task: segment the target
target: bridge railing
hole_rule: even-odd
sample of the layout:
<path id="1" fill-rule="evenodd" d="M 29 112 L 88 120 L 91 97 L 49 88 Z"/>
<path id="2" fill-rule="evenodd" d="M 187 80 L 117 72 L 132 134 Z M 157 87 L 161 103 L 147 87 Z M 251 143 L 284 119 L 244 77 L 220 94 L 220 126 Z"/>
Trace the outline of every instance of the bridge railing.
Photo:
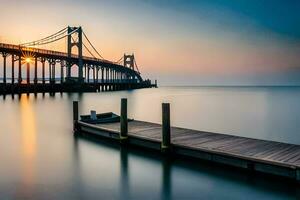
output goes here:
<path id="1" fill-rule="evenodd" d="M 8 44 L 4 43 L 0 43 L 0 48 L 17 50 L 21 51 L 25 51 L 30 52 L 44 54 L 51 55 L 55 56 L 68 57 L 68 54 L 63 52 L 56 51 L 43 49 L 37 48 L 27 47 L 19 45 Z M 118 64 L 114 62 L 108 60 L 95 58 L 91 57 L 83 56 L 83 59 L 86 60 L 91 61 L 102 62 L 112 64 Z M 74 58 L 78 58 L 78 55 L 72 54 L 71 57 Z"/>

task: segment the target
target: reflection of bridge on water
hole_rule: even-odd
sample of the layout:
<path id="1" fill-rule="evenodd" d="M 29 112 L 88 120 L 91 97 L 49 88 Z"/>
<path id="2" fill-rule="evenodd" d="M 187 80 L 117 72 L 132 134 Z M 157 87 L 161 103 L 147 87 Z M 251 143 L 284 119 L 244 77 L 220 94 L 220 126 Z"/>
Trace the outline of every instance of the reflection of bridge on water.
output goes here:
<path id="1" fill-rule="evenodd" d="M 83 31 L 81 27 L 66 27 L 58 32 L 49 36 L 39 40 L 18 45 L 0 43 L 0 52 L 3 57 L 3 72 L 2 83 L 0 83 L 0 94 L 17 92 L 21 93 L 26 92 L 73 92 L 98 91 L 117 90 L 141 88 L 156 87 L 156 84 L 151 84 L 151 80 L 143 80 L 138 69 L 134 55 L 128 55 L 124 54 L 119 60 L 115 62 L 104 59 L 91 42 Z M 67 40 L 66 48 L 68 52 L 64 52 L 42 49 L 37 47 L 53 43 L 65 39 Z M 7 77 L 7 59 L 11 58 L 11 77 Z M 77 47 L 78 55 L 72 54 L 72 47 Z M 26 67 L 26 79 L 23 79 L 22 73 L 25 65 Z M 71 69 L 77 68 L 77 75 L 72 76 Z M 90 55 L 88 56 L 83 56 L 83 49 Z M 48 77 L 46 77 L 46 70 L 48 70 Z M 33 71 L 33 80 L 30 76 Z M 30 67 L 32 63 L 34 67 Z M 14 65 L 17 64 L 17 69 Z M 85 43 L 83 39 L 88 42 Z"/>

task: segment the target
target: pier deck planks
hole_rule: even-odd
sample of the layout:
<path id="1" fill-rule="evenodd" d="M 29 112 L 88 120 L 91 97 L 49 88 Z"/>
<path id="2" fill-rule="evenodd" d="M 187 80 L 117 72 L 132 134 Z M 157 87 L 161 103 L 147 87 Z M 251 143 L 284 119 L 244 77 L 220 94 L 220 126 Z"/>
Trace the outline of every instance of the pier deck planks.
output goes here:
<path id="1" fill-rule="evenodd" d="M 213 158 L 208 156 L 211 161 L 220 160 L 226 164 L 233 165 L 240 165 L 241 167 L 251 165 L 257 165 L 254 170 L 288 177 L 300 180 L 300 145 L 289 144 L 285 143 L 248 138 L 230 135 L 206 132 L 175 127 L 171 127 L 171 142 L 172 146 L 185 151 L 188 150 L 207 153 L 217 157 Z M 134 120 L 128 122 L 128 137 L 133 137 L 138 138 L 142 141 L 153 141 L 159 144 L 162 138 L 162 128 L 160 124 L 153 123 Z M 115 123 L 110 123 L 91 125 L 95 127 L 99 130 L 110 133 L 120 133 L 120 122 Z M 188 155 L 192 153 L 186 153 L 183 155 Z"/>
<path id="2" fill-rule="evenodd" d="M 201 150 L 206 149 L 236 155 L 247 158 L 252 158 L 285 165 L 290 165 L 296 167 L 300 167 L 300 145 L 296 145 L 277 142 L 261 140 L 229 135 L 192 130 L 182 128 L 172 127 L 171 130 L 171 142 L 175 145 L 185 146 Z M 161 125 L 137 120 L 128 122 L 128 135 L 140 136 L 146 139 L 161 141 Z M 108 123 L 96 125 L 101 128 L 114 130 L 119 133 L 120 129 L 120 123 Z"/>

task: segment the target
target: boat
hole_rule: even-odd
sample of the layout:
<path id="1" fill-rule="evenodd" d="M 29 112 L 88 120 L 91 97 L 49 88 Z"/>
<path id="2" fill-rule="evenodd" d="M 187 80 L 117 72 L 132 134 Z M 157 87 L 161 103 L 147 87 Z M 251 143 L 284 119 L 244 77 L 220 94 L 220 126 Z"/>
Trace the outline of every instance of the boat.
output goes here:
<path id="1" fill-rule="evenodd" d="M 91 115 L 80 115 L 80 121 L 87 123 L 94 124 L 109 123 L 116 122 L 120 122 L 120 116 L 112 112 L 106 112 L 108 113 L 104 113 L 96 114 L 96 119 L 92 119 Z"/>

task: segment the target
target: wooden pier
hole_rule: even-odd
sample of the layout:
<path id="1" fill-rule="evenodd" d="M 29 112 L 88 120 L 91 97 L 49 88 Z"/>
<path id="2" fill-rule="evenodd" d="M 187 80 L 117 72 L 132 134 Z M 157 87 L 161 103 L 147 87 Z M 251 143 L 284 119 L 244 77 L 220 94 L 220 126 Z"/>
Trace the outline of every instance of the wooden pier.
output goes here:
<path id="1" fill-rule="evenodd" d="M 74 120 L 74 130 L 79 133 L 91 134 L 123 142 L 126 141 L 126 145 L 133 145 L 158 151 L 167 152 L 171 154 L 184 156 L 232 166 L 245 169 L 251 171 L 255 171 L 289 178 L 300 181 L 300 145 L 290 144 L 249 138 L 216 133 L 206 132 L 170 126 L 170 121 L 169 104 L 163 104 L 163 109 L 162 125 L 148 122 L 133 120 L 127 121 L 127 112 L 126 115 L 126 120 L 121 120 L 121 125 L 120 122 L 94 124 L 88 123 L 78 120 L 78 113 Z M 120 128 L 124 126 L 125 122 L 129 132 L 120 134 L 122 132 Z M 74 111 L 77 112 L 78 110 L 75 105 Z M 127 111 L 126 104 L 121 107 L 125 106 Z"/>

